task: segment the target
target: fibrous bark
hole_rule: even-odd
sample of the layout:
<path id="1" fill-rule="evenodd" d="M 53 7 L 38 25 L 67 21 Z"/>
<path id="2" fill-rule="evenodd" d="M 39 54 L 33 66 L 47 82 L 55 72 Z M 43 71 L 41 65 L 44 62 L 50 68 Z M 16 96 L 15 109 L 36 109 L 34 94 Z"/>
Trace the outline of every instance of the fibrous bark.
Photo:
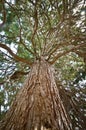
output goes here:
<path id="1" fill-rule="evenodd" d="M 54 77 L 54 70 L 52 66 L 43 59 L 45 58 L 41 58 L 41 59 L 36 61 L 33 65 L 28 77 L 24 85 L 24 86 L 19 92 L 16 97 L 16 98 L 11 106 L 9 111 L 7 113 L 4 120 L 0 123 L 0 130 L 41 130 L 44 128 L 48 128 L 51 130 L 71 130 L 71 124 L 66 111 L 64 107 L 63 103 L 60 97 L 58 88 L 56 85 Z"/>

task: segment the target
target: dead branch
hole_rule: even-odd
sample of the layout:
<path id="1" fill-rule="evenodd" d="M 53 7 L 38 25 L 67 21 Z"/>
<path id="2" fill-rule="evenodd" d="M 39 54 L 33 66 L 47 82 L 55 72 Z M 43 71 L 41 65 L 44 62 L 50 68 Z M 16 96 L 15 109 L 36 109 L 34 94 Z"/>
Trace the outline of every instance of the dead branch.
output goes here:
<path id="1" fill-rule="evenodd" d="M 10 77 L 11 80 L 14 80 L 19 78 L 23 76 L 28 74 L 30 72 L 19 71 L 15 71 Z"/>

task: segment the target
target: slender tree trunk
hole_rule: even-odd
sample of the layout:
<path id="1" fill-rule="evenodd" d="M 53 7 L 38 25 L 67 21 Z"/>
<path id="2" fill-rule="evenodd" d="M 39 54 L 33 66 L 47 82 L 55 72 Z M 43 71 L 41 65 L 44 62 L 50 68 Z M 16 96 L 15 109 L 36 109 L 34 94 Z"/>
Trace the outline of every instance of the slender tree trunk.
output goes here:
<path id="1" fill-rule="evenodd" d="M 42 57 L 40 60 L 36 61 L 33 65 L 30 73 L 29 74 L 28 78 L 25 83 L 23 88 L 19 91 L 18 95 L 17 95 L 15 100 L 11 106 L 4 119 L 0 124 L 0 130 L 32 130 L 37 129 L 35 130 L 40 130 L 44 128 L 48 128 L 51 130 L 71 130 L 71 125 L 66 112 L 62 101 L 59 95 L 59 92 L 55 82 L 54 75 L 54 71 L 53 67 L 46 62 Z"/>

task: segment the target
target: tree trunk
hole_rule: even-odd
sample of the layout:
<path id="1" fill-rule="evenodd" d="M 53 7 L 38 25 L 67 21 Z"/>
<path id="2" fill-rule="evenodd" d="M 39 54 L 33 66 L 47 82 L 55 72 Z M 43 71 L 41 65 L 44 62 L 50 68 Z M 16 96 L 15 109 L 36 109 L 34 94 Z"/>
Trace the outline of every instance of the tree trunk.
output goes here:
<path id="1" fill-rule="evenodd" d="M 11 106 L 4 119 L 0 124 L 0 130 L 42 130 L 46 128 L 47 130 L 48 128 L 51 130 L 71 130 L 71 125 L 66 112 L 62 101 L 59 95 L 59 92 L 55 82 L 54 75 L 54 71 L 53 67 L 42 58 L 40 60 L 36 61 L 33 65 L 28 77 L 24 85 L 24 86 L 19 92 L 16 97 L 16 98 Z"/>

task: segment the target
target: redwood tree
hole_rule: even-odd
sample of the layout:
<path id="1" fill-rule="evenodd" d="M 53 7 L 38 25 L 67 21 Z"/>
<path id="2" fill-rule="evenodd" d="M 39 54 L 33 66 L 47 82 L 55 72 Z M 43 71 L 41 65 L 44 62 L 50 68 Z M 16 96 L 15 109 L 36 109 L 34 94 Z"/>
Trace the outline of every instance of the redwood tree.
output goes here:
<path id="1" fill-rule="evenodd" d="M 0 16 L 1 20 L 1 25 L 0 23 L 1 31 L 1 38 L 0 45 L 1 51 L 5 56 L 5 60 L 9 61 L 9 66 L 11 66 L 16 62 L 15 66 L 21 65 L 22 69 L 27 69 L 31 72 L 17 71 L 10 76 L 10 80 L 20 76 L 29 73 L 23 87 L 18 92 L 5 117 L 0 124 L 0 130 L 36 130 L 34 129 L 40 130 L 49 128 L 51 130 L 73 130 L 72 125 L 71 118 L 69 113 L 69 109 L 67 109 L 66 105 L 67 101 L 74 110 L 74 103 L 71 99 L 70 96 L 66 95 L 65 91 L 62 91 L 61 84 L 59 85 L 55 77 L 55 64 L 58 60 L 60 58 L 70 53 L 70 55 L 75 54 L 77 57 L 77 54 L 84 59 L 86 59 L 85 54 L 86 47 L 85 38 L 85 22 L 86 18 L 85 5 L 85 1 L 81 0 L 80 1 L 76 0 L 71 1 L 67 0 L 45 0 L 47 1 L 41 0 L 26 0 L 14 1 L 10 2 L 6 0 L 1 0 L 0 4 L 1 8 L 0 12 L 2 15 Z M 80 128 L 85 129 L 85 123 L 81 120 L 83 127 Z M 64 99 L 66 99 L 66 104 L 64 100 Z"/>

